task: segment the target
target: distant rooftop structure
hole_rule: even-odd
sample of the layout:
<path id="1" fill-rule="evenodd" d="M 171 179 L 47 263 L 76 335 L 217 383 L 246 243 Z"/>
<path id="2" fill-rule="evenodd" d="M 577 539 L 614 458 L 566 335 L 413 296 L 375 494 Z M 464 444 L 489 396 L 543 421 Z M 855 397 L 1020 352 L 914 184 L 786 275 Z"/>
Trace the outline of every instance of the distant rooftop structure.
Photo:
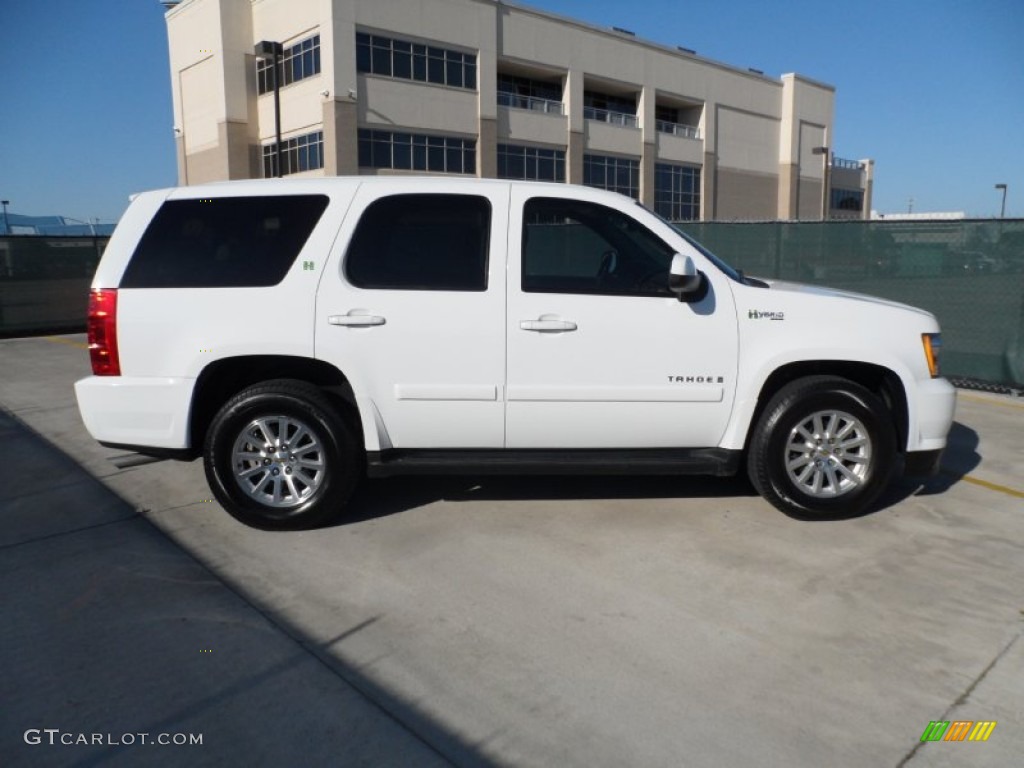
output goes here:
<path id="1" fill-rule="evenodd" d="M 890 213 L 881 213 L 876 210 L 871 210 L 870 220 L 912 221 L 919 220 L 961 220 L 966 218 L 966 213 L 962 211 L 944 212 L 912 212 Z"/>
<path id="2" fill-rule="evenodd" d="M 38 235 L 61 236 L 111 236 L 115 227 L 115 223 L 94 221 L 90 222 L 60 215 L 44 216 L 30 216 L 12 213 L 7 213 L 6 217 L 0 217 L 0 235 Z"/>

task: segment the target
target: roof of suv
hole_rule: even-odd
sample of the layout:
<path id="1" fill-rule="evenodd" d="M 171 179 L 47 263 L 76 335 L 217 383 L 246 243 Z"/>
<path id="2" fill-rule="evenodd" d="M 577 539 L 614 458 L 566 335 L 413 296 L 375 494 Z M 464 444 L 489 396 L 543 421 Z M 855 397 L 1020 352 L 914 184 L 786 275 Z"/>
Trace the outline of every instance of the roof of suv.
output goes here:
<path id="1" fill-rule="evenodd" d="M 341 188 L 366 185 L 381 186 L 399 186 L 406 190 L 422 186 L 424 192 L 437 188 L 454 189 L 461 187 L 472 189 L 501 186 L 526 186 L 538 190 L 546 189 L 563 197 L 569 189 L 573 195 L 582 194 L 592 198 L 604 198 L 620 202 L 632 199 L 618 193 L 591 187 L 563 183 L 450 176 L 390 175 L 386 176 L 367 176 L 284 178 L 222 181 L 158 190 L 167 192 L 167 199 L 186 199 L 232 195 L 298 194 L 337 191 Z"/>

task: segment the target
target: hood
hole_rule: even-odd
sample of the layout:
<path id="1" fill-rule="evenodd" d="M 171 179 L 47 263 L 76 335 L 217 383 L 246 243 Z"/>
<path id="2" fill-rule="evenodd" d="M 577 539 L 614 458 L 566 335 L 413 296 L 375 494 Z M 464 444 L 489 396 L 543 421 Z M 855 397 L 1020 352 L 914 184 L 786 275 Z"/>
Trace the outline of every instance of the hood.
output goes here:
<path id="1" fill-rule="evenodd" d="M 772 291 L 827 297 L 843 298 L 877 306 L 881 306 L 913 312 L 929 317 L 933 317 L 932 313 L 925 310 L 902 303 L 863 294 L 820 286 L 773 280 L 764 280 L 769 286 Z"/>

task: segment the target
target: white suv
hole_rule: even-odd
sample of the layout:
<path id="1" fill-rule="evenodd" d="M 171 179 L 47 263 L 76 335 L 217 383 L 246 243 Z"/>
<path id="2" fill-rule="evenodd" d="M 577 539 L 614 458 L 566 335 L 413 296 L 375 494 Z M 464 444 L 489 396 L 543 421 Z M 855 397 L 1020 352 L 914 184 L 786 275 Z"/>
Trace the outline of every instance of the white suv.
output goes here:
<path id="1" fill-rule="evenodd" d="M 757 490 L 776 507 L 795 516 L 843 516 L 865 511 L 900 466 L 915 474 L 935 471 L 951 424 L 956 390 L 938 374 L 939 328 L 933 315 L 901 304 L 818 288 L 746 278 L 639 204 L 617 194 L 572 185 L 443 178 L 360 178 L 231 182 L 138 194 L 121 220 L 96 272 L 90 301 L 89 340 L 94 375 L 74 385 L 84 423 L 101 444 L 190 460 L 202 453 L 211 489 L 227 511 L 247 524 L 272 528 L 318 525 L 343 510 L 360 477 L 420 473 L 735 473 L 744 463 Z"/>

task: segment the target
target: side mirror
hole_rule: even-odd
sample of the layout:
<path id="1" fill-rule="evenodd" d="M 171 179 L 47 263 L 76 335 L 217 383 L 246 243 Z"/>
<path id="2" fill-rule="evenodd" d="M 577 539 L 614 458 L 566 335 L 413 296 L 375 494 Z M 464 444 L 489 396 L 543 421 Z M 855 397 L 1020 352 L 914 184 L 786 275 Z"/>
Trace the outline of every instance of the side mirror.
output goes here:
<path id="1" fill-rule="evenodd" d="M 706 296 L 708 288 L 708 283 L 705 275 L 697 269 L 692 257 L 677 253 L 673 257 L 669 272 L 669 290 L 677 295 L 680 302 L 698 302 Z"/>

